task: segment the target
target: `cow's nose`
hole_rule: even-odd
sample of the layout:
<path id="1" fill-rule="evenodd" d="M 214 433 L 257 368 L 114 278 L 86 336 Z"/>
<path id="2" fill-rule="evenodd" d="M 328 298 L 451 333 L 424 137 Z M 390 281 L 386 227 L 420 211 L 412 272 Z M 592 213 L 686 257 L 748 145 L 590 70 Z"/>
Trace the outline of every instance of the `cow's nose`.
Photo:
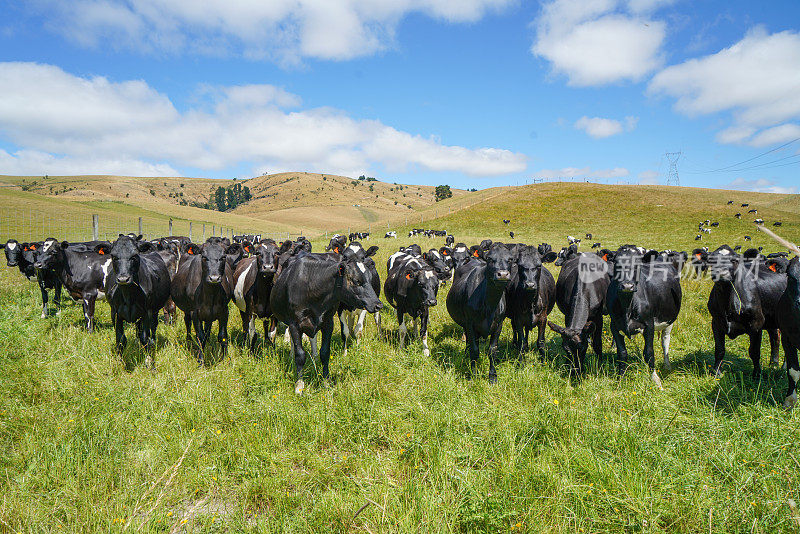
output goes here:
<path id="1" fill-rule="evenodd" d="M 128 275 L 121 275 L 117 277 L 117 279 L 118 283 L 122 285 L 126 285 L 130 283 L 131 279 L 132 278 Z"/>
<path id="2" fill-rule="evenodd" d="M 34 263 L 34 268 L 39 269 L 41 269 L 43 266 L 41 262 L 39 261 L 38 261 Z M 15 263 L 14 265 L 16 265 Z"/>
<path id="3" fill-rule="evenodd" d="M 10 267 L 14 267 L 18 265 L 18 262 L 14 261 L 10 261 L 6 264 Z"/>
<path id="4" fill-rule="evenodd" d="M 433 298 L 435 299 L 428 299 L 426 303 L 427 306 L 435 306 L 437 303 L 437 299 Z"/>
<path id="5" fill-rule="evenodd" d="M 209 279 L 211 283 L 217 283 L 221 282 L 221 276 L 216 274 L 210 276 Z"/>
<path id="6" fill-rule="evenodd" d="M 537 288 L 538 287 L 536 282 L 525 282 L 525 289 L 530 290 L 536 290 Z"/>
<path id="7" fill-rule="evenodd" d="M 623 282 L 619 285 L 622 291 L 630 292 L 634 291 L 635 287 L 635 283 L 631 282 Z"/>
<path id="8" fill-rule="evenodd" d="M 510 274 L 508 270 L 497 270 L 495 274 L 495 279 L 498 280 L 503 280 L 508 281 L 510 278 Z"/>

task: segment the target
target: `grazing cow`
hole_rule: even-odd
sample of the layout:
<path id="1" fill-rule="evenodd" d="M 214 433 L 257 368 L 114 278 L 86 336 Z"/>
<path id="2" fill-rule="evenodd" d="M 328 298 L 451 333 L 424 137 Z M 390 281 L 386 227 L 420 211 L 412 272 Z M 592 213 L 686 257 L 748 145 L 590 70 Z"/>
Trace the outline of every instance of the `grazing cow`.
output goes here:
<path id="1" fill-rule="evenodd" d="M 255 322 L 256 317 L 263 320 L 264 334 L 265 340 L 274 341 L 274 334 L 275 326 L 270 306 L 270 296 L 277 267 L 279 250 L 274 240 L 270 239 L 265 239 L 256 245 L 252 246 L 253 254 L 239 262 L 233 273 L 233 299 L 241 315 L 243 328 L 251 352 L 255 352 L 257 337 Z M 273 325 L 269 324 L 272 319 Z"/>
<path id="2" fill-rule="evenodd" d="M 749 203 L 743 203 L 742 202 L 741 207 L 749 207 Z"/>
<path id="3" fill-rule="evenodd" d="M 619 375 L 625 371 L 628 356 L 623 335 L 629 338 L 635 334 L 642 333 L 644 338 L 644 357 L 650 369 L 652 380 L 659 389 L 664 389 L 655 368 L 654 340 L 656 332 L 660 332 L 665 371 L 670 370 L 669 349 L 672 328 L 680 312 L 682 296 L 680 281 L 680 273 L 686 254 L 676 255 L 676 261 L 666 260 L 656 251 L 646 251 L 640 247 L 625 244 L 609 257 L 609 265 L 613 273 L 607 294 L 606 305 L 611 321 L 610 328 L 617 350 L 617 363 Z"/>
<path id="4" fill-rule="evenodd" d="M 742 216 L 741 213 L 736 213 L 734 218 L 741 219 Z"/>
<path id="5" fill-rule="evenodd" d="M 782 226 L 782 222 L 778 221 L 777 221 L 773 223 L 773 226 L 779 227 Z"/>
<path id="6" fill-rule="evenodd" d="M 488 350 L 489 364 L 489 381 L 493 383 L 497 381 L 496 369 L 494 360 L 498 341 L 506 311 L 505 288 L 517 275 L 517 261 L 515 255 L 501 243 L 493 243 L 490 248 L 481 251 L 480 259 L 468 262 L 458 269 L 455 274 L 453 284 L 446 301 L 448 312 L 455 322 L 463 328 L 466 338 L 466 352 L 470 359 L 470 368 L 472 373 L 476 373 L 479 354 L 479 340 L 486 337 L 490 338 Z"/>
<path id="7" fill-rule="evenodd" d="M 565 323 L 563 327 L 548 321 L 549 327 L 562 336 L 562 345 L 570 360 L 572 373 L 582 374 L 590 336 L 593 350 L 598 357 L 602 352 L 602 320 L 610 278 L 607 261 L 610 251 L 601 251 L 603 255 L 585 253 L 572 255 L 564 262 L 556 284 L 556 302 L 565 317 Z"/>
<path id="8" fill-rule="evenodd" d="M 600 242 L 596 242 L 592 244 L 591 249 L 598 249 L 602 247 L 601 243 Z"/>
<path id="9" fill-rule="evenodd" d="M 745 237 L 744 235 L 744 240 L 747 241 L 751 241 L 751 236 L 747 235 Z"/>
<path id="10" fill-rule="evenodd" d="M 288 325 L 294 352 L 296 376 L 295 393 L 300 395 L 304 389 L 303 373 L 306 357 L 302 344 L 302 334 L 314 340 L 318 331 L 322 330 L 322 339 L 319 354 L 323 369 L 323 378 L 329 377 L 330 342 L 333 330 L 333 318 L 341 303 L 349 307 L 366 309 L 370 313 L 378 312 L 382 305 L 365 275 L 366 266 L 361 262 L 334 254 L 317 254 L 302 252 L 288 260 L 282 272 L 276 276 L 270 298 L 270 306 L 277 319 Z"/>
<path id="11" fill-rule="evenodd" d="M 757 214 L 758 209 L 750 209 L 749 211 L 748 209 L 748 214 Z"/>
<path id="12" fill-rule="evenodd" d="M 222 242 L 215 241 L 207 242 L 200 245 L 190 243 L 186 249 L 186 255 L 172 281 L 171 296 L 177 307 L 183 311 L 187 337 L 187 342 L 191 347 L 191 333 L 193 325 L 198 341 L 197 361 L 200 366 L 204 365 L 204 349 L 214 321 L 219 321 L 218 339 L 224 359 L 227 352 L 228 338 L 227 327 L 229 311 L 228 304 L 233 294 L 233 273 L 227 258 L 227 251 Z"/>
<path id="13" fill-rule="evenodd" d="M 109 242 L 94 242 L 78 243 L 72 246 L 66 241 L 59 242 L 53 238 L 48 238 L 43 243 L 37 259 L 34 265 L 37 271 L 48 270 L 55 272 L 61 282 L 73 299 L 82 301 L 86 327 L 89 332 L 94 332 L 94 319 L 95 303 L 97 298 L 104 299 L 106 294 L 106 284 L 111 266 L 112 259 L 95 251 L 95 246 L 102 244 L 111 246 Z"/>
<path id="14" fill-rule="evenodd" d="M 800 265 L 798 257 L 794 257 L 788 265 L 787 274 L 787 286 L 778 303 L 777 312 L 778 323 L 781 333 L 782 344 L 784 351 L 787 372 L 788 388 L 784 403 L 784 407 L 793 408 L 797 401 L 797 384 L 800 379 L 800 363 L 798 363 L 798 350 L 800 350 Z"/>
<path id="15" fill-rule="evenodd" d="M 770 267 L 758 257 L 758 252 L 751 248 L 742 255 L 737 254 L 726 244 L 709 254 L 707 259 L 712 278 L 714 282 L 707 305 L 712 317 L 712 330 L 715 346 L 715 358 L 714 371 L 717 376 L 721 376 L 721 365 L 725 355 L 725 336 L 733 339 L 745 333 L 750 339 L 749 354 L 753 362 L 753 378 L 759 378 L 761 369 L 760 358 L 762 335 L 763 329 L 768 331 L 771 347 L 771 364 L 777 364 L 779 355 L 778 351 L 779 339 L 776 311 L 777 304 L 787 285 L 787 275 Z"/>
<path id="16" fill-rule="evenodd" d="M 733 200 L 729 200 L 727 203 L 727 205 L 731 205 L 735 202 Z"/>
<path id="17" fill-rule="evenodd" d="M 758 218 L 753 221 L 753 222 L 758 225 L 762 225 L 764 224 L 764 220 L 760 218 Z"/>
<path id="18" fill-rule="evenodd" d="M 503 223 L 507 225 L 510 223 L 510 220 L 506 219 L 503 219 Z"/>
<path id="19" fill-rule="evenodd" d="M 701 234 L 698 234 L 697 236 L 696 234 L 695 241 L 701 240 L 702 239 L 702 235 Z"/>
<path id="20" fill-rule="evenodd" d="M 515 232 L 511 231 L 509 232 L 509 236 L 513 239 L 515 234 L 513 233 Z"/>
<path id="21" fill-rule="evenodd" d="M 375 293 L 379 298 L 381 285 L 379 275 L 374 261 L 372 257 L 380 249 L 376 245 L 365 250 L 360 242 L 354 241 L 347 246 L 342 254 L 346 259 L 358 261 L 365 267 L 364 276 L 368 278 L 368 282 L 372 287 Z M 355 337 L 357 343 L 359 342 L 363 332 L 367 310 L 352 308 L 342 302 L 339 308 L 338 313 L 343 343 L 343 356 L 347 355 L 348 342 L 351 337 Z M 380 336 L 380 312 L 375 312 L 373 316 Z"/>
<path id="22" fill-rule="evenodd" d="M 100 244 L 95 247 L 95 252 L 111 258 L 111 266 L 106 284 L 107 298 L 112 311 L 116 337 L 116 352 L 121 355 L 127 343 L 127 339 L 124 333 L 124 322 L 135 323 L 139 341 L 146 350 L 146 366 L 155 369 L 154 359 L 158 313 L 170 296 L 170 277 L 166 264 L 152 244 L 126 235 L 118 238 L 112 245 Z"/>
<path id="23" fill-rule="evenodd" d="M 447 235 L 445 241 L 445 245 L 449 247 L 452 247 L 455 242 L 454 240 L 454 236 L 452 235 Z"/>
<path id="24" fill-rule="evenodd" d="M 519 353 L 520 362 L 522 362 L 524 353 L 528 351 L 529 332 L 538 325 L 537 347 L 541 356 L 544 357 L 545 333 L 548 315 L 555 305 L 555 278 L 542 264 L 555 261 L 557 254 L 551 250 L 541 256 L 537 247 L 522 245 L 517 247 L 517 276 L 506 286 L 506 296 L 507 302 L 506 315 L 511 321 L 513 332 L 513 342 Z"/>
<path id="25" fill-rule="evenodd" d="M 386 232 L 384 237 L 385 239 L 392 238 L 397 238 L 397 234 L 396 231 L 388 231 L 390 232 Z"/>
<path id="26" fill-rule="evenodd" d="M 712 222 L 710 226 L 713 227 L 717 227 L 719 226 L 719 222 Z"/>
<path id="27" fill-rule="evenodd" d="M 436 305 L 440 282 L 433 268 L 419 258 L 409 255 L 405 255 L 395 259 L 391 267 L 387 269 L 387 276 L 384 286 L 384 293 L 390 305 L 396 309 L 399 327 L 400 349 L 404 347 L 408 328 L 406 324 L 406 315 L 410 316 L 413 323 L 413 331 L 417 333 L 417 320 L 420 320 L 419 334 L 423 345 L 423 354 L 426 358 L 430 354 L 427 337 L 429 314 L 429 308 Z"/>

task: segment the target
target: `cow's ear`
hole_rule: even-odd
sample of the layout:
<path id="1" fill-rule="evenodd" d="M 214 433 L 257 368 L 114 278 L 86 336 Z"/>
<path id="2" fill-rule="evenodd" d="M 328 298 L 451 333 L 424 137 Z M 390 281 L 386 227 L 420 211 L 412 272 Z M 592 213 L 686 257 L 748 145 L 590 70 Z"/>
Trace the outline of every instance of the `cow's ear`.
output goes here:
<path id="1" fill-rule="evenodd" d="M 543 255 L 542 258 L 542 262 L 544 263 L 548 263 L 552 262 L 556 260 L 558 256 L 554 251 L 550 250 L 550 251 Z"/>
<path id="2" fill-rule="evenodd" d="M 766 265 L 769 270 L 775 273 L 786 273 L 788 269 L 789 262 L 787 258 L 777 257 L 766 260 Z"/>
<path id="3" fill-rule="evenodd" d="M 379 248 L 379 247 L 374 245 L 368 248 L 365 254 L 368 257 L 373 256 L 378 252 Z"/>
<path id="4" fill-rule="evenodd" d="M 444 246 L 442 246 L 439 250 L 440 254 L 444 255 L 442 256 L 446 256 L 450 255 L 449 250 L 448 252 L 448 247 Z"/>
<path id="5" fill-rule="evenodd" d="M 141 241 L 143 238 L 143 234 L 139 234 L 135 239 L 138 241 Z"/>
<path id="6" fill-rule="evenodd" d="M 94 249 L 95 252 L 101 255 L 105 255 L 110 253 L 110 248 L 107 244 L 103 243 L 96 245 Z"/>
<path id="7" fill-rule="evenodd" d="M 147 241 L 140 241 L 137 245 L 137 250 L 142 253 L 151 252 L 155 250 L 155 246 L 151 243 Z"/>
<path id="8" fill-rule="evenodd" d="M 422 258 L 427 261 L 428 259 L 428 254 L 429 253 L 425 252 L 422 254 Z"/>
<path id="9" fill-rule="evenodd" d="M 190 243 L 186 245 L 186 253 L 190 255 L 195 255 L 200 254 L 200 248 L 197 244 L 193 243 Z"/>
<path id="10" fill-rule="evenodd" d="M 37 251 L 37 244 L 35 243 L 30 243 L 29 246 L 30 249 L 35 251 L 36 249 Z"/>
<path id="11" fill-rule="evenodd" d="M 655 250 L 648 250 L 644 255 L 642 258 L 642 262 L 644 263 L 648 263 L 653 262 L 651 261 L 659 256 L 659 252 Z"/>
<path id="12" fill-rule="evenodd" d="M 69 242 L 65 240 L 60 243 L 60 247 L 63 249 L 65 249 L 69 247 Z"/>
<path id="13" fill-rule="evenodd" d="M 409 289 L 413 283 L 414 277 L 414 271 L 411 269 L 407 269 L 403 274 L 398 282 L 397 287 L 397 294 L 402 297 L 406 297 Z"/>
<path id="14" fill-rule="evenodd" d="M 598 254 L 601 258 L 604 261 L 608 262 L 613 260 L 615 256 L 615 252 L 611 251 L 607 249 L 602 249 Z"/>
<path id="15" fill-rule="evenodd" d="M 242 245 L 239 243 L 234 243 L 229 245 L 228 245 L 225 251 L 225 254 L 228 255 L 238 254 L 242 249 Z"/>

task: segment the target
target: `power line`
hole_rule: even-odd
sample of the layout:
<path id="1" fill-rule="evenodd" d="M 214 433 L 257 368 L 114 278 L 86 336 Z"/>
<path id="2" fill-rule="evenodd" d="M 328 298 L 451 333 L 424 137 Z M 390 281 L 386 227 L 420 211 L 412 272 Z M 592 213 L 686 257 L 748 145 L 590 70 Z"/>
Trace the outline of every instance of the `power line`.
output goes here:
<path id="1" fill-rule="evenodd" d="M 689 174 L 708 174 L 716 172 L 725 172 L 730 173 L 758 169 L 767 169 L 792 165 L 800 164 L 800 160 L 788 162 L 783 164 L 775 165 L 777 162 L 792 158 L 796 158 L 800 157 L 800 154 L 795 154 L 760 164 L 748 167 L 729 169 L 725 171 L 701 171 L 697 172 L 685 171 Z"/>
<path id="2" fill-rule="evenodd" d="M 799 140 L 800 140 L 800 136 L 787 142 L 777 147 L 757 155 L 737 163 L 716 169 L 710 170 L 706 172 L 718 172 L 728 170 L 733 167 L 737 167 L 745 163 L 747 163 L 763 156 L 781 149 Z"/>

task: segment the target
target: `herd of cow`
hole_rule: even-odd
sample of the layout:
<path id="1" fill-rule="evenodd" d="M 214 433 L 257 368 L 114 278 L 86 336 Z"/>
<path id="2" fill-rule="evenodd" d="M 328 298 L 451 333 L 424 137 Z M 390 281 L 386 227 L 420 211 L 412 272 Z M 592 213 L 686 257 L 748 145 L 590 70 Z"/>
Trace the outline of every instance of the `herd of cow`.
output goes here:
<path id="1" fill-rule="evenodd" d="M 620 373 L 624 372 L 628 361 L 625 338 L 641 332 L 644 338 L 644 356 L 656 386 L 662 387 L 655 365 L 655 333 L 660 333 L 665 369 L 669 369 L 670 336 L 682 303 L 681 275 L 709 273 L 714 283 L 708 303 L 714 340 L 714 372 L 720 374 L 725 352 L 725 339 L 748 335 L 755 379 L 760 375 L 761 334 L 766 329 L 771 346 L 771 363 L 778 364 L 779 344 L 783 344 L 789 385 L 784 404 L 791 408 L 797 401 L 796 385 L 800 378 L 797 352 L 800 347 L 800 264 L 783 252 L 764 256 L 755 248 L 741 254 L 724 245 L 713 251 L 697 248 L 693 253 L 650 250 L 631 245 L 581 254 L 576 242 L 556 253 L 548 243 L 535 246 L 484 241 L 471 247 L 447 237 L 447 245 L 423 251 L 419 245 L 406 246 L 389 256 L 383 290 L 386 301 L 396 310 L 401 349 L 411 329 L 420 336 L 425 357 L 429 355 L 428 334 L 429 309 L 436 305 L 440 285 L 452 283 L 446 299 L 447 312 L 463 331 L 472 374 L 476 372 L 481 338 L 488 338 L 489 381 L 496 381 L 495 357 L 503 322 L 508 317 L 513 331 L 513 343 L 521 358 L 528 349 L 529 333 L 537 327 L 536 348 L 544 356 L 546 326 L 559 333 L 573 373 L 582 374 L 589 343 L 598 356 L 602 351 L 603 315 L 608 315 Z M 115 240 L 71 243 L 50 238 L 40 242 L 20 243 L 13 239 L 2 244 L 9 267 L 17 267 L 27 278 L 37 280 L 42 294 L 42 317 L 48 317 L 48 290 L 54 290 L 53 300 L 59 310 L 62 286 L 73 299 L 82 301 L 87 330 L 93 331 L 95 300 L 102 297 L 109 303 L 116 334 L 116 351 L 121 354 L 127 343 L 123 323 L 134 323 L 149 366 L 154 367 L 155 336 L 161 310 L 169 323 L 179 307 L 183 313 L 188 341 L 201 365 L 213 322 L 218 322 L 218 340 L 223 356 L 227 352 L 229 303 L 232 299 L 240 312 L 247 345 L 253 352 L 258 344 L 255 320 L 263 320 L 265 340 L 274 341 L 280 324 L 284 325 L 294 353 L 297 393 L 303 392 L 304 336 L 309 339 L 313 356 L 317 353 L 316 335 L 321 331 L 319 353 L 324 378 L 328 377 L 334 318 L 338 314 L 345 352 L 352 339 L 359 340 L 367 313 L 373 314 L 380 332 L 381 282 L 373 257 L 379 247 L 365 248 L 350 236 L 333 236 L 324 253 L 313 253 L 311 243 L 304 238 L 279 243 L 269 239 L 231 241 L 216 236 L 199 245 L 184 237 L 166 237 L 148 241 L 130 233 Z M 563 326 L 547 320 L 556 304 L 565 317 Z M 544 263 L 562 267 L 556 280 Z"/>

